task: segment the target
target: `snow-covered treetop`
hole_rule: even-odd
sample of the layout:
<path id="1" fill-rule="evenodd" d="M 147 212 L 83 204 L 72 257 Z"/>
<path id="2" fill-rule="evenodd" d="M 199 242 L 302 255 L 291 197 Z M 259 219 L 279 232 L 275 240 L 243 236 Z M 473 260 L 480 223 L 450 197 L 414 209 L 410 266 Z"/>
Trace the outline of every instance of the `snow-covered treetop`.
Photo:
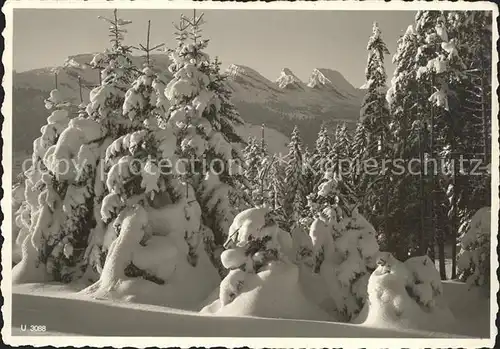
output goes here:
<path id="1" fill-rule="evenodd" d="M 288 146 L 289 146 L 290 151 L 297 149 L 302 149 L 302 142 L 300 134 L 300 132 L 297 126 L 295 126 L 292 132 L 290 142 Z"/>
<path id="2" fill-rule="evenodd" d="M 316 141 L 315 153 L 318 155 L 322 155 L 326 156 L 330 152 L 331 148 L 331 141 L 330 137 L 328 133 L 328 129 L 324 123 L 321 127 L 319 134 L 318 132 L 318 137 Z"/>
<path id="3" fill-rule="evenodd" d="M 87 108 L 87 114 L 96 119 L 102 119 L 113 115 L 117 116 L 116 111 L 121 109 L 126 91 L 137 74 L 132 61 L 131 52 L 131 47 L 122 44 L 123 38 L 123 34 L 127 32 L 123 27 L 131 23 L 130 21 L 119 18 L 115 9 L 113 18 L 99 17 L 112 25 L 109 28 L 112 46 L 112 49 L 106 49 L 103 53 L 99 53 L 95 55 L 89 65 L 93 68 L 100 70 L 101 84 L 95 88 L 90 93 L 90 102 Z"/>
<path id="4" fill-rule="evenodd" d="M 395 68 L 393 77 L 391 81 L 391 86 L 387 92 L 386 99 L 391 107 L 391 109 L 398 92 L 400 89 L 402 94 L 406 94 L 406 90 L 400 86 L 414 79 L 415 74 L 415 70 L 408 68 L 415 65 L 415 53 L 417 50 L 417 37 L 413 25 L 409 25 L 404 35 L 397 40 L 397 49 L 392 59 L 392 63 L 396 66 Z"/>
<path id="5" fill-rule="evenodd" d="M 64 100 L 62 95 L 60 91 L 56 89 L 53 89 L 50 93 L 50 95 L 48 99 L 46 99 L 46 108 L 48 109 L 50 108 L 47 104 L 49 102 L 55 105 L 62 103 Z"/>
<path id="6" fill-rule="evenodd" d="M 195 44 L 201 37 L 201 25 L 205 23 L 203 19 L 204 13 L 198 16 L 196 14 L 196 10 L 193 10 L 193 17 L 189 18 L 183 15 L 182 14 L 181 19 L 191 28 L 191 32 L 188 35 L 193 41 Z M 204 40 L 205 44 L 209 40 Z"/>
<path id="7" fill-rule="evenodd" d="M 415 41 L 415 36 L 416 34 L 413 25 L 409 25 L 405 33 L 398 41 L 398 48 L 392 59 L 393 64 L 396 64 L 402 60 L 406 52 L 406 48 L 410 45 Z M 400 72 L 399 71 L 397 66 L 394 74 L 396 75 Z M 414 59 L 414 57 L 411 58 Z"/>
<path id="8" fill-rule="evenodd" d="M 452 74 L 457 76 L 461 75 L 461 71 L 465 67 L 458 53 L 457 44 L 455 39 L 449 37 L 447 29 L 447 21 L 443 11 L 419 11 L 417 14 L 417 21 L 416 28 L 421 40 L 420 46 L 418 47 L 416 59 L 420 66 L 417 71 L 416 77 L 418 81 L 422 79 L 433 82 L 434 91 L 428 99 L 432 103 L 437 106 L 449 111 L 448 98 L 450 91 L 444 77 Z"/>
<path id="9" fill-rule="evenodd" d="M 417 11 L 415 18 L 416 25 L 415 28 L 418 33 L 423 33 L 433 29 L 434 24 L 432 24 L 435 20 L 435 18 L 441 15 L 440 11 Z"/>
<path id="10" fill-rule="evenodd" d="M 417 34 L 415 32 L 414 26 L 412 24 L 408 26 L 406 31 L 405 34 L 406 35 L 413 35 Z"/>
<path id="11" fill-rule="evenodd" d="M 123 34 L 127 32 L 124 26 L 131 24 L 133 21 L 123 19 L 118 17 L 117 13 L 117 9 L 114 9 L 113 14 L 113 18 L 109 18 L 102 16 L 98 16 L 98 18 L 103 20 L 109 23 L 110 25 L 109 29 L 110 33 L 110 41 L 115 49 L 121 46 L 122 42 L 124 38 Z"/>
<path id="12" fill-rule="evenodd" d="M 226 244 L 231 241 L 235 242 L 240 245 L 245 245 L 251 238 L 255 239 L 264 237 L 277 228 L 274 215 L 270 208 L 261 207 L 259 208 L 253 208 L 240 212 L 234 219 L 229 229 L 228 238 Z"/>
<path id="13" fill-rule="evenodd" d="M 389 54 L 389 52 L 385 43 L 383 42 L 380 29 L 377 22 L 374 22 L 373 27 L 373 33 L 372 35 L 369 39 L 367 46 L 367 50 L 371 51 L 373 50 L 380 54 L 380 56 L 383 60 L 383 55 L 385 54 Z"/>
<path id="14" fill-rule="evenodd" d="M 376 21 L 373 26 L 373 33 L 368 42 L 367 49 L 369 51 L 367 67 L 366 68 L 366 81 L 365 88 L 378 90 L 382 87 L 385 88 L 386 82 L 386 75 L 384 65 L 384 55 L 388 54 L 390 53 L 385 43 L 382 38 L 380 30 Z"/>
<path id="15" fill-rule="evenodd" d="M 202 51 L 207 47 L 208 41 L 200 38 L 198 29 L 192 29 L 191 40 L 179 42 L 177 48 L 169 52 L 172 63 L 169 68 L 174 77 L 166 86 L 165 95 L 169 101 L 171 106 L 168 113 L 168 123 L 182 139 L 179 150 L 182 157 L 198 157 L 205 155 L 218 157 L 226 161 L 231 159 L 238 153 L 237 146 L 232 144 L 237 135 L 234 130 L 234 126 L 241 122 L 241 118 L 231 106 L 228 93 L 223 84 L 223 78 L 219 72 L 219 64 L 211 62 L 209 56 Z M 191 20 L 181 16 L 181 22 L 190 23 L 190 27 L 199 25 L 202 17 L 195 14 Z M 182 26 L 186 32 L 190 28 Z"/>

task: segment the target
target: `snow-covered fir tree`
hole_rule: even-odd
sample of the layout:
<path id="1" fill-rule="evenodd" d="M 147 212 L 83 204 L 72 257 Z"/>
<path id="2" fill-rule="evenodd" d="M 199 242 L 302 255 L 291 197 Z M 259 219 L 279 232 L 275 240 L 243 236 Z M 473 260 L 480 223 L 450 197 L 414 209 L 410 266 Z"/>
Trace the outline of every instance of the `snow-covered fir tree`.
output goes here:
<path id="1" fill-rule="evenodd" d="M 247 201 L 244 195 L 243 159 L 240 149 L 241 139 L 234 129 L 243 121 L 230 101 L 230 93 L 224 85 L 225 78 L 220 74 L 220 61 L 211 62 L 204 51 L 209 41 L 201 38 L 202 17 L 195 14 L 192 18 L 182 17 L 189 26 L 188 36 L 180 42 L 178 48 L 170 54 L 174 64 L 170 68 L 175 77 L 166 87 L 166 94 L 170 101 L 169 122 L 176 128 L 179 141 L 179 157 L 186 160 L 197 159 L 194 168 L 187 168 L 184 181 L 194 188 L 202 209 L 204 225 L 212 231 L 212 237 L 204 236 L 213 262 L 217 261 L 219 250 L 226 238 L 227 231 L 237 211 L 245 206 Z"/>
<path id="2" fill-rule="evenodd" d="M 386 95 L 392 117 L 392 135 L 394 147 L 394 156 L 403 160 L 406 169 L 412 158 L 419 158 L 420 152 L 421 129 L 418 122 L 419 116 L 417 107 L 420 98 L 416 78 L 417 63 L 415 59 L 418 46 L 418 39 L 414 28 L 411 24 L 399 39 L 397 49 L 392 60 L 395 65 L 391 86 Z M 423 224 L 420 220 L 420 213 L 422 199 L 419 190 L 419 178 L 406 171 L 400 175 L 393 177 L 393 183 L 397 183 L 395 192 L 391 199 L 393 203 L 392 208 L 393 217 L 407 217 L 407 219 L 393 219 L 391 223 L 392 231 L 391 252 L 400 260 L 404 260 L 418 249 Z"/>
<path id="3" fill-rule="evenodd" d="M 365 158 L 377 162 L 378 175 L 364 173 L 361 179 L 360 189 L 364 194 L 364 208 L 369 214 L 370 220 L 374 222 L 377 230 L 386 241 L 391 239 L 386 235 L 390 233 L 389 222 L 389 183 L 388 169 L 382 169 L 383 160 L 393 157 L 390 145 L 389 130 L 391 118 L 385 96 L 386 92 L 386 74 L 384 64 L 385 55 L 390 54 L 382 38 L 381 31 L 376 21 L 373 26 L 373 31 L 367 45 L 368 55 L 367 67 L 365 71 L 366 81 L 365 86 L 367 91 L 362 103 L 360 114 L 360 120 L 364 125 L 368 135 L 368 140 L 365 152 Z"/>
<path id="4" fill-rule="evenodd" d="M 459 230 L 461 232 L 460 241 L 461 250 L 458 259 L 459 276 L 463 280 L 470 286 L 478 286 L 488 291 L 490 283 L 490 263 L 491 227 L 490 223 L 491 219 L 491 208 L 485 207 L 477 211 L 469 220 L 465 220 Z"/>
<path id="5" fill-rule="evenodd" d="M 330 317 L 304 296 L 299 277 L 300 273 L 294 257 L 295 250 L 290 235 L 279 228 L 273 212 L 270 208 L 261 207 L 244 210 L 236 216 L 229 232 L 229 237 L 226 250 L 222 253 L 222 262 L 229 272 L 220 284 L 218 291 L 217 298 L 202 309 L 202 313 L 210 313 L 220 315 L 275 316 L 287 318 L 302 318 L 325 319 Z M 271 296 L 278 293 L 279 297 Z"/>
<path id="6" fill-rule="evenodd" d="M 352 158 L 354 166 L 351 172 L 352 187 L 355 187 L 359 184 L 360 178 L 362 174 L 360 169 L 363 168 L 360 166 L 366 158 L 367 154 L 365 153 L 368 143 L 368 134 L 366 129 L 364 123 L 358 121 L 353 135 L 351 141 L 351 149 L 353 158 Z"/>
<path id="7" fill-rule="evenodd" d="M 61 279 L 60 267 L 51 265 L 48 258 L 53 253 L 52 246 L 57 242 L 54 238 L 64 217 L 61 205 L 61 197 L 62 193 L 56 175 L 50 170 L 50 164 L 56 144 L 61 134 L 71 120 L 70 104 L 64 101 L 59 90 L 52 90 L 48 99 L 45 100 L 45 106 L 51 113 L 47 120 L 47 124 L 41 127 L 41 136 L 33 142 L 33 151 L 30 168 L 24 173 L 25 181 L 22 187 L 24 191 L 18 198 L 20 202 L 14 218 L 16 226 L 19 230 L 14 246 L 14 262 L 21 262 L 14 270 L 14 280 L 18 282 L 40 281 L 46 279 Z"/>
<path id="8" fill-rule="evenodd" d="M 231 164 L 239 165 L 238 137 L 234 130 L 235 124 L 241 120 L 228 100 L 228 96 L 218 72 L 218 63 L 212 64 L 204 51 L 209 41 L 200 39 L 201 16 L 195 15 L 191 18 L 182 16 L 178 28 L 178 47 L 170 52 L 171 64 L 169 68 L 174 77 L 166 86 L 165 91 L 170 107 L 165 115 L 159 112 L 160 128 L 151 117 L 143 128 L 130 135 L 137 135 L 139 152 L 123 156 L 128 162 L 131 155 L 135 157 L 145 155 L 149 157 L 159 156 L 171 160 L 172 168 L 171 177 L 163 178 L 156 174 L 158 169 L 154 161 L 146 160 L 145 173 L 131 177 L 132 190 L 130 197 L 133 202 L 130 208 L 117 216 L 114 226 L 120 228 L 120 233 L 110 247 L 100 280 L 86 291 L 93 294 L 108 293 L 110 288 L 117 293 L 122 293 L 111 280 L 135 278 L 139 286 L 140 278 L 171 290 L 162 296 L 160 288 L 156 302 L 169 304 L 179 297 L 183 288 L 181 284 L 190 283 L 193 288 L 182 300 L 204 295 L 215 281 L 216 268 L 221 246 L 228 228 L 243 198 L 238 191 L 241 187 L 237 181 L 242 172 L 239 168 L 230 167 Z M 162 109 L 149 102 L 156 94 L 147 75 L 151 73 L 147 67 L 143 75 L 127 94 L 131 100 L 126 99 L 123 110 L 133 117 L 140 115 L 146 120 L 148 113 Z M 113 178 L 111 170 L 108 179 L 113 189 L 118 189 L 117 193 L 110 192 L 110 208 L 114 208 L 115 194 L 122 193 L 120 181 Z M 158 201 L 164 205 L 153 207 L 155 191 L 164 197 Z M 143 232 L 133 236 L 131 228 Z M 168 263 L 168 268 L 158 269 L 164 263 Z M 185 273 L 182 280 L 178 279 L 179 273 Z M 164 149 L 161 139 L 167 140 Z M 155 132 L 163 135 L 159 140 Z M 165 249 L 163 256 L 160 246 Z M 118 259 L 120 266 L 115 265 Z"/>
<path id="9" fill-rule="evenodd" d="M 251 196 L 254 202 L 258 201 L 258 199 L 253 197 L 253 191 L 257 188 L 258 182 L 258 176 L 260 161 L 260 157 L 262 153 L 259 148 L 259 144 L 256 137 L 250 136 L 247 141 L 245 148 L 243 150 L 245 164 L 244 171 L 244 175 L 249 184 L 249 188 L 247 190 L 247 194 Z"/>
<path id="10" fill-rule="evenodd" d="M 254 205 L 264 205 L 266 196 L 265 189 L 267 186 L 267 168 L 265 165 L 269 160 L 269 156 L 266 144 L 263 137 L 260 139 L 250 137 L 245 148 L 243 149 L 245 166 L 244 171 L 244 176 L 248 184 L 247 193 L 251 198 Z"/>
<path id="11" fill-rule="evenodd" d="M 322 124 L 315 143 L 315 148 L 312 155 L 312 167 L 314 171 L 316 176 L 315 181 L 316 179 L 315 185 L 317 185 L 318 180 L 320 180 L 323 173 L 326 167 L 330 165 L 328 161 L 328 156 L 331 152 L 332 142 L 326 123 Z"/>
<path id="12" fill-rule="evenodd" d="M 238 212 L 249 205 L 250 197 L 245 193 L 244 189 L 249 187 L 250 182 L 246 181 L 244 173 L 244 156 L 239 147 L 243 142 L 235 127 L 244 123 L 230 100 L 231 94 L 225 84 L 225 78 L 220 72 L 220 62 L 216 59 L 209 65 L 209 74 L 211 81 L 207 87 L 212 92 L 219 103 L 218 110 L 213 108 L 207 113 L 206 117 L 211 123 L 213 130 L 207 135 L 208 147 L 205 158 L 210 163 L 219 162 L 223 166 L 214 169 L 210 167 L 204 182 L 201 183 L 200 193 L 204 224 L 211 229 L 214 235 L 214 245 L 211 252 L 217 262 L 221 246 L 226 239 L 229 228 L 234 218 Z M 217 174 L 211 172 L 222 172 Z"/>
<path id="13" fill-rule="evenodd" d="M 58 158 L 72 157 L 75 149 L 79 149 L 78 156 L 78 162 L 84 166 L 80 180 L 76 183 L 69 178 L 70 183 L 65 198 L 71 208 L 69 233 L 81 235 L 82 239 L 81 247 L 82 268 L 91 267 L 87 269 L 86 278 L 92 281 L 96 279 L 100 270 L 100 260 L 93 246 L 102 244 L 102 237 L 105 229 L 101 215 L 101 206 L 107 190 L 106 185 L 106 174 L 107 167 L 104 161 L 108 146 L 115 140 L 137 126 L 127 118 L 122 115 L 122 107 L 128 87 L 137 73 L 131 58 L 131 47 L 123 44 L 126 27 L 131 21 L 120 18 L 114 9 L 112 18 L 98 17 L 109 24 L 111 48 L 95 55 L 90 63 L 91 67 L 100 71 L 100 85 L 91 90 L 88 104 L 86 108 L 86 115 L 80 115 L 70 127 L 65 131 L 67 139 L 61 139 L 58 145 Z M 106 253 L 101 253 L 99 257 L 104 258 Z M 80 142 L 71 141 L 73 137 Z M 85 135 L 82 139 L 81 133 Z"/>
<path id="14" fill-rule="evenodd" d="M 441 282 L 441 278 L 432 260 L 427 256 L 417 256 L 408 259 L 404 262 L 410 273 L 410 277 L 408 287 L 409 294 L 425 311 L 432 312 L 443 307 L 443 287 Z"/>
<path id="15" fill-rule="evenodd" d="M 372 270 L 374 269 L 379 247 L 377 242 L 375 228 L 354 208 L 351 212 L 343 210 L 337 203 L 326 208 L 313 223 L 310 228 L 310 235 L 312 240 L 314 264 L 313 271 L 319 274 L 324 280 L 330 297 L 333 301 L 335 315 L 342 321 L 349 321 L 355 318 L 362 308 L 366 300 L 368 279 Z"/>
<path id="16" fill-rule="evenodd" d="M 309 225 L 311 220 L 319 211 L 317 202 L 318 198 L 318 192 L 320 184 L 324 181 L 326 172 L 331 172 L 333 176 L 332 162 L 330 161 L 330 157 L 332 149 L 332 141 L 326 124 L 322 124 L 315 143 L 315 149 L 309 157 L 307 165 L 310 170 L 309 174 L 312 179 L 312 183 L 309 188 L 307 196 L 306 195 L 307 200 L 308 214 L 304 216 L 309 218 Z"/>
<path id="17" fill-rule="evenodd" d="M 479 11 L 451 11 L 446 13 L 448 37 L 455 39 L 457 52 L 466 69 L 460 69 L 461 75 L 459 79 L 455 78 L 449 81 L 449 88 L 453 93 L 450 113 L 452 117 L 446 119 L 449 125 L 444 139 L 448 149 L 448 158 L 456 160 L 460 153 L 466 153 L 473 158 L 481 161 L 485 167 L 491 162 L 491 105 L 492 101 L 491 74 L 492 59 L 491 52 L 491 38 L 492 18 L 490 13 Z M 485 206 L 490 206 L 491 186 L 491 176 L 489 171 L 483 171 L 480 176 L 474 175 L 468 175 L 470 168 L 465 173 L 456 170 L 448 179 L 447 183 L 450 189 L 448 196 L 448 209 L 452 222 L 451 227 L 453 239 L 457 240 L 460 233 L 458 227 L 466 225 L 471 216 L 478 210 Z M 452 264 L 452 278 L 456 277 L 456 265 Z M 454 247 L 452 254 L 456 257 L 457 251 Z"/>
<path id="18" fill-rule="evenodd" d="M 222 263 L 225 268 L 229 269 L 229 273 L 221 282 L 219 298 L 222 305 L 225 305 L 233 301 L 242 291 L 245 281 L 247 273 L 257 273 L 271 261 L 276 261 L 282 258 L 276 239 L 277 225 L 273 218 L 269 208 L 255 208 L 240 213 L 235 219 L 229 232 L 228 240 L 225 245 L 227 249 L 221 255 Z M 260 227 L 257 227 L 257 223 L 260 223 Z"/>
<path id="19" fill-rule="evenodd" d="M 381 253 L 377 262 L 377 267 L 370 277 L 368 283 L 368 301 L 355 322 L 370 326 L 376 325 L 394 326 L 403 322 L 409 327 L 418 329 L 435 331 L 440 329 L 447 328 L 454 323 L 454 316 L 448 307 L 444 298 L 443 289 L 439 274 L 430 258 L 426 256 L 413 257 L 402 263 L 389 253 Z"/>
<path id="20" fill-rule="evenodd" d="M 457 153 L 456 139 L 459 134 L 459 119 L 452 116 L 459 106 L 455 93 L 452 89 L 456 82 L 463 79 L 462 70 L 466 67 L 458 53 L 456 39 L 451 37 L 448 33 L 449 24 L 444 11 L 419 11 L 416 17 L 416 27 L 419 34 L 420 42 L 416 58 L 420 66 L 417 71 L 416 77 L 418 82 L 425 87 L 423 96 L 429 103 L 422 108 L 427 112 L 421 118 L 427 128 L 428 135 L 427 148 L 427 155 L 432 159 L 438 156 L 447 160 L 454 174 L 444 179 L 444 187 L 439 182 L 440 178 L 431 171 L 428 179 L 431 192 L 428 199 L 430 221 L 429 236 L 431 243 L 435 240 L 439 250 L 439 259 L 443 278 L 445 278 L 444 269 L 444 243 L 449 232 L 447 228 L 439 226 L 439 222 L 447 221 L 452 230 L 457 231 L 457 206 L 455 186 L 457 182 L 456 170 L 454 164 Z M 449 207 L 445 210 L 440 210 L 440 201 Z M 443 199 L 448 196 L 448 200 Z"/>
<path id="21" fill-rule="evenodd" d="M 123 115 L 136 125 L 129 132 L 113 141 L 106 150 L 105 159 L 105 167 L 107 171 L 106 186 L 107 195 L 103 199 L 100 212 L 100 216 L 104 224 L 110 224 L 114 229 L 108 229 L 105 235 L 99 238 L 95 235 L 87 254 L 96 260 L 101 253 L 109 251 L 110 245 L 118 235 L 123 235 L 121 231 L 123 219 L 139 208 L 146 211 L 151 207 L 156 207 L 161 203 L 172 202 L 181 195 L 182 190 L 180 184 L 172 174 L 172 163 L 176 160 L 174 152 L 177 140 L 170 125 L 160 128 L 157 119 L 160 114 L 157 109 L 155 85 L 156 77 L 150 66 L 146 66 L 139 77 L 132 84 L 125 96 L 123 107 Z M 150 237 L 151 232 L 146 224 L 143 231 L 135 233 L 143 236 L 141 243 L 146 246 Z M 136 267 L 132 262 L 130 269 Z M 98 262 L 99 270 L 103 268 Z"/>
<path id="22" fill-rule="evenodd" d="M 288 231 L 295 225 L 298 224 L 303 211 L 306 209 L 307 201 L 307 189 L 305 184 L 304 171 L 304 163 L 303 146 L 299 131 L 297 127 L 294 127 L 288 147 L 289 151 L 285 158 L 285 189 L 283 207 L 287 225 L 283 228 Z"/>
<path id="23" fill-rule="evenodd" d="M 353 152 L 350 147 L 352 142 L 351 137 L 348 131 L 346 123 L 341 123 L 343 124 L 338 124 L 335 130 L 335 136 L 329 158 L 333 162 L 334 166 L 338 173 L 345 177 L 344 180 L 350 181 L 352 174 L 349 165 L 348 161 L 352 159 Z"/>

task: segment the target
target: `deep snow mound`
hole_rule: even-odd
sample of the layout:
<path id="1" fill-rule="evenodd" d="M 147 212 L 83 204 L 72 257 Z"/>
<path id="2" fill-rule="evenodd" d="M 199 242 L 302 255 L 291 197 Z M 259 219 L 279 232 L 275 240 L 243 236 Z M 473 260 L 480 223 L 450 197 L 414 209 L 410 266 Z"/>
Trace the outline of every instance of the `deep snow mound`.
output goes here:
<path id="1" fill-rule="evenodd" d="M 299 267 L 292 263 L 296 260 L 294 245 L 290 234 L 280 229 L 276 222 L 274 212 L 266 207 L 256 207 L 240 212 L 234 219 L 229 231 L 225 246 L 226 250 L 221 254 L 222 265 L 230 271 L 220 284 L 218 295 L 212 294 L 211 303 L 202 309 L 202 313 L 231 316 L 252 316 L 303 319 L 328 319 L 329 316 L 307 300 L 302 291 L 299 279 Z"/>
<path id="2" fill-rule="evenodd" d="M 469 286 L 482 286 L 489 291 L 490 258 L 491 230 L 491 207 L 483 207 L 474 214 L 471 219 L 460 228 L 463 232 L 460 238 L 461 251 L 458 258 L 458 266 L 461 278 L 466 281 Z"/>
<path id="3" fill-rule="evenodd" d="M 268 268 L 256 274 L 243 272 L 239 270 L 238 277 L 244 279 L 243 285 L 239 295 L 231 302 L 224 305 L 222 299 L 218 299 L 202 309 L 201 312 L 211 314 L 225 316 L 250 316 L 274 318 L 304 319 L 313 320 L 333 320 L 330 316 L 320 309 L 306 298 L 301 289 L 299 282 L 299 271 L 298 267 L 292 264 L 276 262 L 271 264 Z"/>
<path id="4" fill-rule="evenodd" d="M 314 263 L 313 271 L 321 276 L 329 293 L 329 297 L 333 303 L 332 307 L 336 316 L 345 321 L 351 321 L 361 310 L 367 296 L 367 286 L 369 275 L 375 267 L 375 262 L 379 252 L 379 248 L 373 226 L 355 209 L 350 216 L 343 217 L 343 213 L 339 206 L 326 207 L 320 216 L 312 222 L 309 233 L 312 239 Z"/>
<path id="5" fill-rule="evenodd" d="M 397 260 L 389 253 L 381 253 L 377 267 L 370 277 L 368 283 L 368 300 L 359 316 L 355 322 L 374 327 L 382 327 L 427 330 L 440 331 L 454 326 L 454 318 L 447 306 L 441 302 L 439 307 L 432 307 L 424 306 L 415 299 L 414 293 L 416 281 L 414 272 L 408 266 L 419 265 L 423 258 L 419 258 L 407 264 Z M 423 274 L 421 268 L 419 274 Z"/>
<path id="6" fill-rule="evenodd" d="M 433 311 L 437 310 L 443 312 L 447 312 L 447 306 L 444 299 L 442 281 L 441 283 L 440 275 L 431 259 L 427 256 L 417 256 L 409 259 L 404 263 L 411 275 L 411 280 L 410 291 L 413 298 L 417 300 L 417 303 L 423 307 L 427 311 Z"/>
<path id="7" fill-rule="evenodd" d="M 126 215 L 121 224 L 120 234 L 114 239 L 106 238 L 112 240 L 100 279 L 81 293 L 96 298 L 106 298 L 141 303 L 177 307 L 195 310 L 217 285 L 220 279 L 216 270 L 211 263 L 205 249 L 202 236 L 200 235 L 194 251 L 190 251 L 184 237 L 187 232 L 201 235 L 199 216 L 200 207 L 196 204 L 187 205 L 185 199 L 178 203 L 167 205 L 162 208 L 145 210 L 138 208 Z M 138 233 L 147 224 L 148 238 Z M 197 257 L 195 266 L 188 257 L 194 253 Z"/>

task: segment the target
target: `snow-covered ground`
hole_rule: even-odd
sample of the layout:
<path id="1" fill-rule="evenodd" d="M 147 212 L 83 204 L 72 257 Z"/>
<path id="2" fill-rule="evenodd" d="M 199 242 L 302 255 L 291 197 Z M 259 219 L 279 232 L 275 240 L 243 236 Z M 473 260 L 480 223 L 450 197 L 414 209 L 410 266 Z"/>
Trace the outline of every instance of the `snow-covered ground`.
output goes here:
<path id="1" fill-rule="evenodd" d="M 344 338 L 375 337 L 406 337 L 410 338 L 425 337 L 457 338 L 463 336 L 484 338 L 489 336 L 489 300 L 478 298 L 475 293 L 468 291 L 467 285 L 457 282 L 444 282 L 444 289 L 446 298 L 456 318 L 463 325 L 459 328 L 460 333 L 447 333 L 416 331 L 410 329 L 375 327 L 336 322 L 246 317 L 235 317 L 213 316 L 190 311 L 149 305 L 90 299 L 77 293 L 79 287 L 41 284 L 27 284 L 14 286 L 12 304 L 12 336 L 22 335 L 107 336 L 172 336 L 181 337 L 185 336 L 208 337 L 270 337 L 274 336 L 295 337 L 340 337 Z M 21 325 L 36 325 L 46 326 L 46 332 L 21 331 Z"/>

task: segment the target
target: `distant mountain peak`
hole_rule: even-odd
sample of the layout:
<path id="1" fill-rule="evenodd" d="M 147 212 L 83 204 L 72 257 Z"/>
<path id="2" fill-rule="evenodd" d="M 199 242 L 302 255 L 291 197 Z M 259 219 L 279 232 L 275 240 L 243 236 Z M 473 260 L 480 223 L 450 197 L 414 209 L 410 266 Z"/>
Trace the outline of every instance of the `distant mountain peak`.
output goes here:
<path id="1" fill-rule="evenodd" d="M 349 83 L 341 73 L 335 70 L 326 68 L 315 68 L 312 72 L 307 86 L 314 89 L 332 89 L 340 95 L 346 98 L 358 96 L 360 91 L 354 87 L 351 83 Z"/>
<path id="2" fill-rule="evenodd" d="M 283 68 L 280 75 L 276 81 L 277 85 L 282 89 L 291 88 L 295 89 L 300 88 L 298 89 L 303 89 L 305 85 L 304 84 L 289 68 Z"/>
<path id="3" fill-rule="evenodd" d="M 227 77 L 229 81 L 233 81 L 243 85 L 251 89 L 255 88 L 263 91 L 280 92 L 277 88 L 274 83 L 255 70 L 247 66 L 236 64 L 232 64 L 228 66 L 225 72 Z"/>
<path id="4" fill-rule="evenodd" d="M 230 77 L 234 78 L 240 76 L 245 76 L 257 78 L 261 80 L 267 80 L 267 79 L 255 70 L 247 66 L 242 65 L 238 64 L 230 64 L 226 70 L 226 74 Z"/>

